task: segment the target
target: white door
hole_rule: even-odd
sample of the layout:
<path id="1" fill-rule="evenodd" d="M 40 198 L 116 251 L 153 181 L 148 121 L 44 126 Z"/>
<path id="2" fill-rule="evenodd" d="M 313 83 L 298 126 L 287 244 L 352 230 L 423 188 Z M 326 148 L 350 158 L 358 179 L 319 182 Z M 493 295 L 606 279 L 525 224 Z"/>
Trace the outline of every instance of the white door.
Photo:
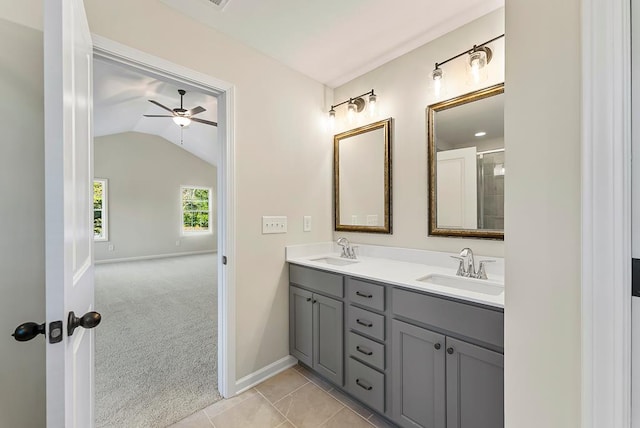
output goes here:
<path id="1" fill-rule="evenodd" d="M 92 195 L 92 44 L 82 0 L 45 0 L 44 6 L 45 144 L 45 203 L 46 319 L 47 323 L 46 368 L 47 428 L 87 428 L 93 426 L 93 368 L 94 332 L 80 326 L 69 336 L 67 319 L 71 310 L 79 317 L 93 310 L 94 293 Z M 48 334 L 57 321 L 62 321 L 62 342 L 50 343 L 55 334 Z M 88 328 L 100 321 L 98 317 L 90 315 L 83 321 Z"/>
<path id="2" fill-rule="evenodd" d="M 476 147 L 470 147 L 437 152 L 437 172 L 436 183 L 438 199 L 436 204 L 437 210 L 437 228 L 454 228 L 477 229 L 477 170 Z"/>

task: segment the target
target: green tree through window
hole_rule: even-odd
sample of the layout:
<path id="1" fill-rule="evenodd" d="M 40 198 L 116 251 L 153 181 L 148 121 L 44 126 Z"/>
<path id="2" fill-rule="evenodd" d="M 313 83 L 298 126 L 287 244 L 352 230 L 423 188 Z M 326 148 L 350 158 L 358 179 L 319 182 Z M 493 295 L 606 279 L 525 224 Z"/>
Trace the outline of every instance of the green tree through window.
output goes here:
<path id="1" fill-rule="evenodd" d="M 182 229 L 184 233 L 210 232 L 210 227 L 209 221 L 210 213 L 211 189 L 207 188 L 193 187 L 181 187 L 182 199 Z"/>
<path id="2" fill-rule="evenodd" d="M 93 185 L 93 211 L 94 233 L 94 240 L 107 240 L 107 233 L 106 214 L 107 206 L 106 195 L 107 181 L 102 179 L 100 180 L 94 180 Z"/>

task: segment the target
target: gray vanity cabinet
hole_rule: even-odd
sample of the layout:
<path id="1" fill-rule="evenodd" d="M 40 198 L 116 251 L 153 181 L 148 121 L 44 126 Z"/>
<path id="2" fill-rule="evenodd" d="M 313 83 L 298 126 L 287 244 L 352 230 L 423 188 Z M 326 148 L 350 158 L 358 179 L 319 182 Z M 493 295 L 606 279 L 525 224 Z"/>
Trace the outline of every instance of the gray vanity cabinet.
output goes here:
<path id="1" fill-rule="evenodd" d="M 297 287 L 290 287 L 290 353 L 303 363 L 311 367 L 313 366 L 313 294 Z"/>
<path id="2" fill-rule="evenodd" d="M 343 302 L 290 285 L 290 353 L 300 361 L 315 370 L 326 378 L 339 385 L 343 385 L 343 360 L 344 356 L 343 343 Z"/>
<path id="3" fill-rule="evenodd" d="M 504 370 L 503 355 L 493 351 L 462 341 L 447 337 L 446 342 L 447 410 L 447 428 L 492 428 L 504 426 Z"/>
<path id="4" fill-rule="evenodd" d="M 392 348 L 394 375 L 392 380 L 394 421 L 404 427 L 443 428 L 495 428 L 504 426 L 504 415 L 503 408 L 504 396 L 503 355 L 496 352 L 419 327 L 393 319 L 392 326 L 393 344 Z"/>
<path id="5" fill-rule="evenodd" d="M 503 360 L 504 338 L 504 313 L 499 309 L 387 284 L 370 282 L 366 280 L 290 264 L 290 351 L 293 356 L 360 402 L 404 428 L 504 428 L 504 381 Z"/>
<path id="6" fill-rule="evenodd" d="M 398 320 L 392 320 L 392 350 L 393 372 L 392 383 L 393 417 L 396 422 L 404 427 L 446 428 L 446 414 L 445 393 L 446 389 L 445 368 L 446 361 L 445 336 Z"/>

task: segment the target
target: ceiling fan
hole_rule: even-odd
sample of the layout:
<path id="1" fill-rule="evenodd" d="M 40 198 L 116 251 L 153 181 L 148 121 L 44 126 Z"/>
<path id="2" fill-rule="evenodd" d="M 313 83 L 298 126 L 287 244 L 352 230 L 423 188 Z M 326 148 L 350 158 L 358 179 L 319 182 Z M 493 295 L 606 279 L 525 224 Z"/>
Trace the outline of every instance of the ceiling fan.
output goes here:
<path id="1" fill-rule="evenodd" d="M 181 88 L 177 91 L 180 95 L 180 107 L 178 108 L 171 109 L 154 100 L 147 100 L 150 102 L 170 112 L 172 115 L 143 115 L 146 117 L 168 117 L 173 118 L 173 121 L 182 128 L 189 125 L 192 121 L 195 122 L 213 126 L 217 126 L 216 122 L 206 120 L 192 117 L 207 110 L 200 106 L 198 106 L 188 110 L 183 108 L 183 97 L 187 92 Z"/>

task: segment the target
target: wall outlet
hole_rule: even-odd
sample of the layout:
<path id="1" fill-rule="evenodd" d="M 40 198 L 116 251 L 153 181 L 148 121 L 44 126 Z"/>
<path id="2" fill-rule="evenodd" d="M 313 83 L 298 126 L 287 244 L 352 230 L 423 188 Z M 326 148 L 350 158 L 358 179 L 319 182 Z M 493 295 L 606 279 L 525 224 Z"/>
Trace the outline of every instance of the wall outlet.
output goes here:
<path id="1" fill-rule="evenodd" d="M 311 230 L 311 216 L 304 216 L 303 219 L 303 231 L 306 232 L 310 232 Z"/>
<path id="2" fill-rule="evenodd" d="M 262 216 L 262 234 L 270 234 L 287 233 L 287 216 Z"/>
<path id="3" fill-rule="evenodd" d="M 108 247 L 108 251 L 112 252 L 113 250 L 114 252 L 114 246 L 113 244 L 109 244 Z"/>

